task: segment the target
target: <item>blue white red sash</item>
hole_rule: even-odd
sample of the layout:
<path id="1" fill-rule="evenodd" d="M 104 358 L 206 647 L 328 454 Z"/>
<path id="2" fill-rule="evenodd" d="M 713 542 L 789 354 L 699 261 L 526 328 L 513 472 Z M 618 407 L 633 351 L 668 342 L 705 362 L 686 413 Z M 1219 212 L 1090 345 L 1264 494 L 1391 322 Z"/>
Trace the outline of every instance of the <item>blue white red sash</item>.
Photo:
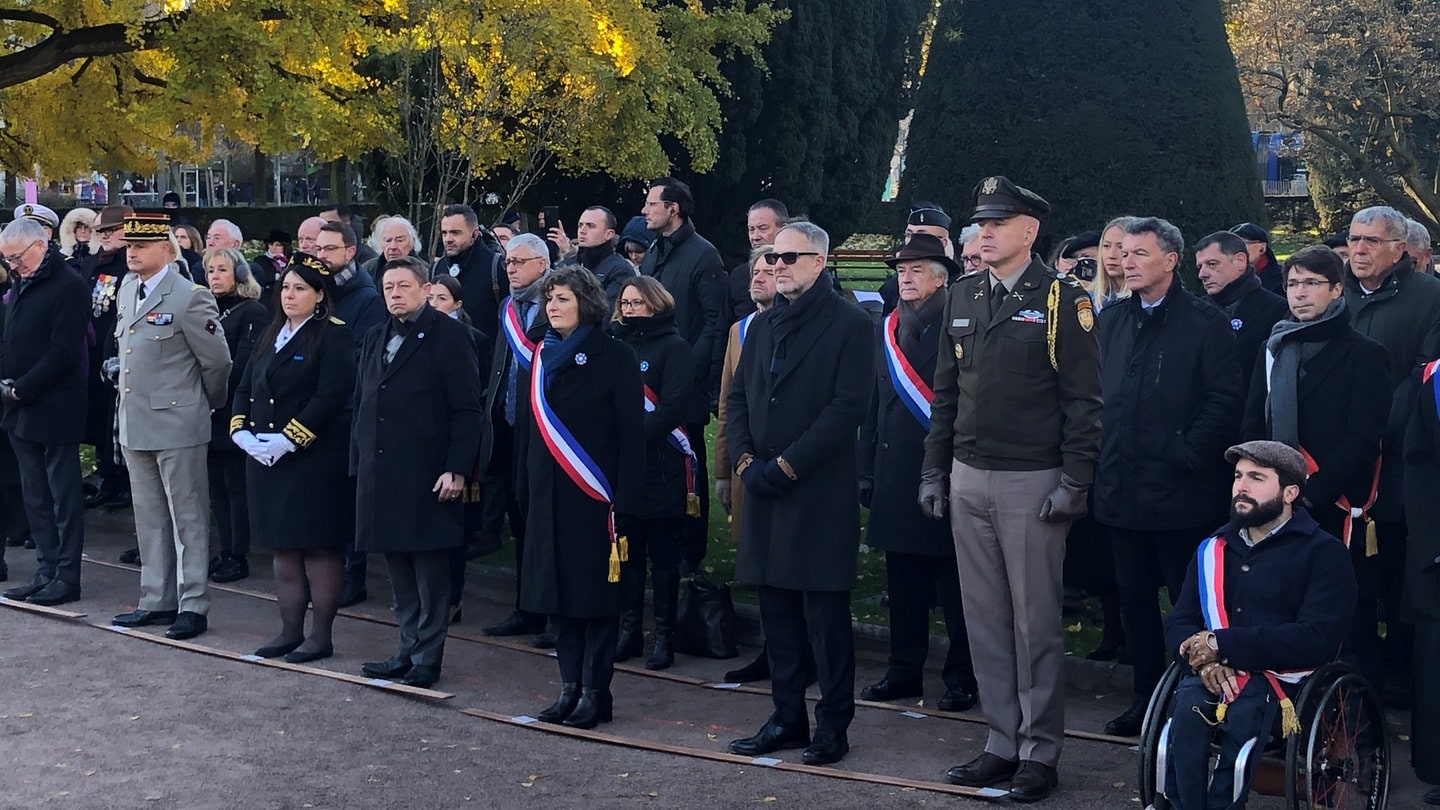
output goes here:
<path id="1" fill-rule="evenodd" d="M 676 426 L 667 435 L 667 442 L 685 456 L 685 467 L 687 502 L 687 516 L 699 517 L 699 503 L 695 471 L 697 462 L 697 458 L 686 432 L 682 426 Z M 656 411 L 658 407 L 658 397 L 650 386 L 643 385 L 644 410 L 647 414 Z"/>
<path id="2" fill-rule="evenodd" d="M 514 303 L 513 296 L 505 298 L 501 307 L 501 326 L 516 362 L 521 369 L 529 371 L 536 353 L 537 344 L 527 337 L 524 324 Z"/>
<path id="3" fill-rule="evenodd" d="M 1226 629 L 1230 626 L 1225 600 L 1224 579 L 1224 552 L 1226 540 L 1218 534 L 1204 540 L 1197 551 L 1197 581 L 1199 589 L 1200 605 L 1206 628 L 1211 631 Z M 1262 673 L 1280 702 L 1282 711 L 1282 732 L 1286 737 L 1299 732 L 1299 726 L 1293 704 L 1278 682 L 1282 679 L 1296 684 L 1312 671 L 1290 671 L 1283 674 L 1267 670 Z M 1251 677 L 1251 673 L 1237 670 L 1235 694 L 1242 692 Z M 1217 722 L 1223 722 L 1229 700 L 1222 695 L 1216 711 Z"/>
<path id="4" fill-rule="evenodd" d="M 747 336 L 748 329 L 758 312 L 753 312 L 739 320 L 738 331 L 738 343 L 742 349 Z"/>
<path id="5" fill-rule="evenodd" d="M 931 387 L 915 369 L 900 349 L 896 335 L 899 323 L 899 312 L 895 309 L 886 318 L 882 329 L 884 351 L 891 381 L 901 401 L 927 432 L 930 426 L 931 406 L 934 396 Z"/>
<path id="6" fill-rule="evenodd" d="M 619 577 L 619 563 L 622 559 L 614 526 L 614 497 L 612 488 L 603 472 L 551 409 L 545 395 L 545 374 L 542 351 L 534 351 L 533 356 L 533 371 L 531 379 L 531 408 L 539 432 L 553 459 L 579 489 L 591 498 L 608 505 L 607 530 L 611 545 L 611 560 L 609 581 L 616 582 Z"/>

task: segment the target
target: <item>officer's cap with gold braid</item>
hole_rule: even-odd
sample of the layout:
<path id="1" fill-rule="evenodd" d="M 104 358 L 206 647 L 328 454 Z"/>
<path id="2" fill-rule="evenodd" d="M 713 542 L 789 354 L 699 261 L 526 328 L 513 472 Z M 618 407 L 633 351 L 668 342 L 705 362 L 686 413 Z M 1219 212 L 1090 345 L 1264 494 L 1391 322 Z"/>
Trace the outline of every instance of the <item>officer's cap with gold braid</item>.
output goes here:
<path id="1" fill-rule="evenodd" d="M 124 240 L 135 242 L 160 241 L 168 241 L 171 237 L 169 216 L 164 214 L 144 213 L 131 213 L 125 215 L 123 223 Z"/>
<path id="2" fill-rule="evenodd" d="M 332 272 L 326 264 L 317 257 L 303 252 L 296 252 L 291 257 L 289 266 L 303 268 L 319 275 L 323 278 L 328 278 L 332 276 Z"/>

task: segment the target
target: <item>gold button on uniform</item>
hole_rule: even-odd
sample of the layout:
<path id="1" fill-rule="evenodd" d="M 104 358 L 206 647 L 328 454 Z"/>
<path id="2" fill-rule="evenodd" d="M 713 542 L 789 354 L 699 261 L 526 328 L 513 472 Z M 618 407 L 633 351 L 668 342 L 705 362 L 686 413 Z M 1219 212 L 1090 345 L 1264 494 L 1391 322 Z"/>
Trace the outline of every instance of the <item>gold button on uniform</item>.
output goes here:
<path id="1" fill-rule="evenodd" d="M 128 387 L 127 386 L 124 390 L 125 393 L 129 393 L 131 389 Z"/>

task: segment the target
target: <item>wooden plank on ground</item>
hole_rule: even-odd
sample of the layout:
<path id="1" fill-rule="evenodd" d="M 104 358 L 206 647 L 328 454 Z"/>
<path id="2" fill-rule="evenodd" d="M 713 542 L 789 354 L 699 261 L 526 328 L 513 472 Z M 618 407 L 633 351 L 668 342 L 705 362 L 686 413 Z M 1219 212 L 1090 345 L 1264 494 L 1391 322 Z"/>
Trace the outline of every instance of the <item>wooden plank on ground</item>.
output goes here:
<path id="1" fill-rule="evenodd" d="M 72 619 L 84 618 L 88 614 L 64 610 L 54 607 L 38 605 L 23 601 L 6 599 L 0 596 L 0 605 L 24 611 L 57 618 Z"/>

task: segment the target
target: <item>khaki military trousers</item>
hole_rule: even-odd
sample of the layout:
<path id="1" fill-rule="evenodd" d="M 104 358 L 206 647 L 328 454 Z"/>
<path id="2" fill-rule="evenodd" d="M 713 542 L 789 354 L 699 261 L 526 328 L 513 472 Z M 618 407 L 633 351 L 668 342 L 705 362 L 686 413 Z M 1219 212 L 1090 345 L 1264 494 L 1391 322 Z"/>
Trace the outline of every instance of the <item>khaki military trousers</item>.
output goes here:
<path id="1" fill-rule="evenodd" d="M 140 610 L 158 611 L 173 610 L 208 615 L 209 503 L 206 444 L 175 449 L 143 451 L 122 447 L 123 456 L 129 471 L 138 544 L 142 561 Z"/>

